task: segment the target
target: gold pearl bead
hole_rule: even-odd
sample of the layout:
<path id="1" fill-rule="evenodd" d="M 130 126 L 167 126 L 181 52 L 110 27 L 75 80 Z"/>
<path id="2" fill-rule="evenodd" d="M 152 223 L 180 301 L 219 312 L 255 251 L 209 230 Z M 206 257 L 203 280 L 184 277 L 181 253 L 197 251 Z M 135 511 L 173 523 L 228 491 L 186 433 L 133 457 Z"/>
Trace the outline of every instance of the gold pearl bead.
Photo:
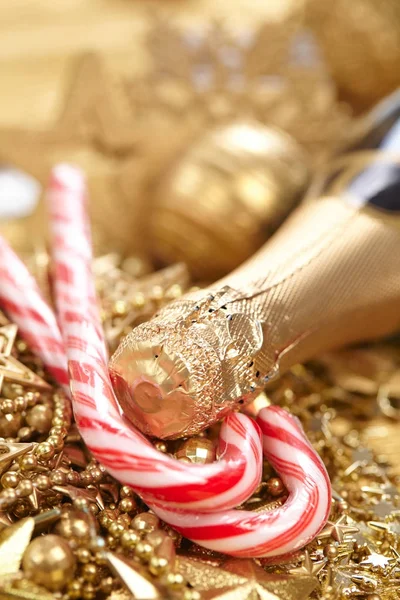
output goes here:
<path id="1" fill-rule="evenodd" d="M 89 550 L 87 548 L 83 547 L 78 547 L 75 553 L 76 557 L 76 558 L 79 563 L 86 564 L 90 562 L 91 558 L 91 554 Z"/>
<path id="2" fill-rule="evenodd" d="M 82 599 L 85 600 L 92 600 L 95 598 L 96 594 L 96 590 L 93 584 L 91 583 L 85 583 L 82 587 Z"/>
<path id="3" fill-rule="evenodd" d="M 37 445 L 35 449 L 35 453 L 38 458 L 39 461 L 46 461 L 54 457 L 55 451 L 51 444 L 47 442 L 42 442 Z"/>
<path id="4" fill-rule="evenodd" d="M 168 570 L 169 564 L 167 559 L 161 557 L 154 556 L 152 556 L 149 562 L 149 570 L 153 575 L 158 576 L 164 573 Z"/>
<path id="5" fill-rule="evenodd" d="M 22 441 L 29 440 L 33 432 L 33 429 L 29 427 L 25 426 L 23 427 L 22 427 L 18 430 L 17 437 Z"/>
<path id="6" fill-rule="evenodd" d="M 28 407 L 33 407 L 36 403 L 38 399 L 38 398 L 34 392 L 28 392 L 25 394 L 25 398 L 27 402 Z"/>
<path id="7" fill-rule="evenodd" d="M 136 530 L 144 533 L 148 533 L 155 530 L 159 524 L 159 520 L 157 516 L 151 513 L 147 512 L 145 513 L 141 513 L 135 516 L 131 523 L 131 527 Z"/>
<path id="8" fill-rule="evenodd" d="M 53 447 L 56 452 L 60 452 L 63 449 L 64 445 L 64 441 L 62 437 L 53 435 L 48 437 L 47 442 L 48 443 Z"/>
<path id="9" fill-rule="evenodd" d="M 26 409 L 27 405 L 27 401 L 25 397 L 23 396 L 16 396 L 18 397 L 14 398 L 14 405 L 16 410 L 20 412 L 24 411 Z"/>
<path id="10" fill-rule="evenodd" d="M 199 592 L 197 590 L 185 589 L 184 591 L 182 600 L 200 600 L 201 596 Z"/>
<path id="11" fill-rule="evenodd" d="M 124 498 L 118 503 L 118 508 L 121 512 L 126 513 L 130 513 L 134 511 L 137 507 L 137 505 L 134 499 L 132 498 Z"/>
<path id="12" fill-rule="evenodd" d="M 74 539 L 78 544 L 86 542 L 90 536 L 90 526 L 86 513 L 71 510 L 65 513 L 64 513 L 56 526 L 56 532 L 67 539 Z"/>
<path id="13" fill-rule="evenodd" d="M 119 538 L 125 530 L 124 526 L 120 523 L 116 522 L 114 522 L 110 525 L 109 529 L 110 535 L 114 537 L 115 538 Z"/>
<path id="14" fill-rule="evenodd" d="M 82 485 L 82 487 L 86 487 L 93 483 L 93 479 L 92 474 L 88 471 L 84 471 L 80 473 L 80 481 Z"/>
<path id="15" fill-rule="evenodd" d="M 51 427 L 52 423 L 53 412 L 50 407 L 46 406 L 42 404 L 37 405 L 33 406 L 26 416 L 26 422 L 33 428 L 40 433 L 44 433 L 48 431 Z"/>
<path id="16" fill-rule="evenodd" d="M 49 490 L 52 484 L 50 478 L 47 476 L 43 474 L 36 476 L 35 483 L 37 488 L 41 491 L 45 491 Z"/>
<path id="17" fill-rule="evenodd" d="M 99 483 L 103 478 L 103 473 L 98 467 L 94 467 L 90 469 L 90 473 L 92 478 L 93 483 Z"/>
<path id="18" fill-rule="evenodd" d="M 166 577 L 166 583 L 170 588 L 175 589 L 180 589 L 185 583 L 184 577 L 179 573 L 169 573 Z"/>
<path id="19" fill-rule="evenodd" d="M 188 459 L 190 462 L 198 464 L 205 464 L 212 463 L 216 457 L 215 445 L 212 441 L 206 438 L 198 437 L 193 437 L 182 444 L 175 454 L 176 458 L 180 460 L 184 459 Z"/>
<path id="20" fill-rule="evenodd" d="M 65 473 L 60 470 L 56 470 L 51 472 L 49 476 L 52 484 L 55 485 L 65 485 L 67 481 L 67 477 Z"/>
<path id="21" fill-rule="evenodd" d="M 267 483 L 267 489 L 269 493 L 273 496 L 278 496 L 282 495 L 285 490 L 285 488 L 281 479 L 277 477 L 272 477 L 274 478 L 269 479 Z"/>
<path id="22" fill-rule="evenodd" d="M 0 417 L 0 437 L 9 438 L 14 438 L 17 434 L 22 425 L 22 416 L 19 414 L 5 414 Z"/>
<path id="23" fill-rule="evenodd" d="M 69 583 L 67 589 L 67 593 L 69 600 L 80 600 L 81 596 L 82 586 L 80 581 L 78 580 L 74 580 Z"/>
<path id="24" fill-rule="evenodd" d="M 83 566 L 82 571 L 82 575 L 85 581 L 93 583 L 97 580 L 99 579 L 99 571 L 97 566 L 93 563 L 88 563 Z"/>
<path id="25" fill-rule="evenodd" d="M 43 586 L 52 591 L 58 591 L 64 588 L 73 577 L 75 568 L 75 559 L 71 549 L 67 542 L 62 538 L 56 535 L 50 534 L 34 539 L 30 544 L 25 552 L 23 559 L 23 570 L 33 582 Z"/>
<path id="26" fill-rule="evenodd" d="M 19 475 L 14 472 L 10 471 L 5 473 L 4 473 L 2 477 L 1 478 L 1 485 L 5 488 L 16 488 L 20 481 Z"/>
<path id="27" fill-rule="evenodd" d="M 166 453 L 168 449 L 166 444 L 164 443 L 166 442 L 159 441 L 155 443 L 154 447 L 159 451 L 163 453 Z"/>
<path id="28" fill-rule="evenodd" d="M 12 506 L 17 499 L 17 495 L 15 490 L 10 488 L 2 490 L 0 494 L 0 503 L 1 507 L 8 507 Z"/>
<path id="29" fill-rule="evenodd" d="M 89 502 L 86 498 L 82 497 L 77 497 L 73 502 L 74 508 L 79 511 L 83 511 L 88 510 L 89 506 Z"/>
<path id="30" fill-rule="evenodd" d="M 36 468 L 38 463 L 37 462 L 37 457 L 32 454 L 28 454 L 21 457 L 19 464 L 20 464 L 20 469 L 23 471 L 34 471 Z"/>
<path id="31" fill-rule="evenodd" d="M 103 594 L 107 596 L 112 592 L 114 582 L 112 577 L 107 577 L 103 579 L 102 578 L 100 585 L 100 589 Z"/>
<path id="32" fill-rule="evenodd" d="M 125 485 L 120 488 L 120 497 L 123 498 L 127 498 L 135 496 L 133 491 L 130 487 Z"/>
<path id="33" fill-rule="evenodd" d="M 126 530 L 121 534 L 120 539 L 121 546 L 126 549 L 132 549 L 136 547 L 140 540 L 140 538 L 138 534 L 132 530 Z"/>
<path id="34" fill-rule="evenodd" d="M 131 523 L 131 516 L 126 513 L 124 513 L 117 516 L 116 522 L 122 525 L 124 528 L 125 529 L 129 528 Z"/>
<path id="35" fill-rule="evenodd" d="M 167 533 L 163 531 L 158 529 L 147 534 L 145 538 L 145 540 L 149 543 L 155 548 L 156 548 L 161 545 L 162 542 L 168 537 Z"/>
<path id="36" fill-rule="evenodd" d="M 75 471 L 71 471 L 67 473 L 67 483 L 73 486 L 77 486 L 79 483 L 79 473 L 78 473 Z"/>
<path id="37" fill-rule="evenodd" d="M 13 414 L 15 411 L 15 405 L 13 400 L 8 398 L 4 398 L 0 403 L 0 410 L 5 414 Z"/>
<path id="38" fill-rule="evenodd" d="M 143 541 L 140 541 L 136 546 L 135 551 L 135 555 L 143 562 L 148 562 L 151 557 L 153 554 L 153 547 L 149 544 Z"/>
<path id="39" fill-rule="evenodd" d="M 20 482 L 16 490 L 18 497 L 23 498 L 29 496 L 33 491 L 33 485 L 31 481 L 27 479 L 25 479 Z"/>
<path id="40" fill-rule="evenodd" d="M 331 560 L 335 559 L 338 555 L 338 551 L 337 547 L 333 544 L 329 544 L 324 547 L 324 555 L 330 560 Z"/>

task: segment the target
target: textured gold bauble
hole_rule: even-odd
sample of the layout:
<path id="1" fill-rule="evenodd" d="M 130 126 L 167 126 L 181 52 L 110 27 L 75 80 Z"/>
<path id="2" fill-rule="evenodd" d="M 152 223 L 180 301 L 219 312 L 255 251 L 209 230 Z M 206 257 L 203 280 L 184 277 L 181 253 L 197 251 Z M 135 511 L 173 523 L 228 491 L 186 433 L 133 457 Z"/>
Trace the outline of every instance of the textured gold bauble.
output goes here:
<path id="1" fill-rule="evenodd" d="M 199 437 L 193 437 L 183 443 L 175 453 L 176 458 L 181 460 L 186 459 L 190 462 L 200 464 L 212 463 L 215 460 L 216 452 L 214 443 L 210 439 Z"/>
<path id="2" fill-rule="evenodd" d="M 257 250 L 291 210 L 308 180 L 307 160 L 301 149 L 291 137 L 281 131 L 267 127 L 256 121 L 240 121 L 221 126 L 206 133 L 192 146 L 161 181 L 155 196 L 150 239 L 154 256 L 165 263 L 186 261 L 195 277 L 208 280 L 217 278 L 232 270 Z"/>
<path id="3" fill-rule="evenodd" d="M 64 539 L 56 535 L 50 534 L 45 536 L 36 538 L 29 546 L 26 551 L 23 558 L 23 570 L 32 581 L 49 589 L 55 591 L 63 589 L 73 577 L 75 566 L 75 559 L 72 551 L 69 545 Z"/>
<path id="4" fill-rule="evenodd" d="M 329 2 L 321 2 L 321 0 L 308 0 L 308 11 L 309 21 L 327 60 L 333 75 L 346 99 L 351 101 L 360 110 L 371 106 L 384 96 L 398 87 L 400 83 L 399 71 L 400 51 L 400 3 L 396 0 L 333 0 Z"/>

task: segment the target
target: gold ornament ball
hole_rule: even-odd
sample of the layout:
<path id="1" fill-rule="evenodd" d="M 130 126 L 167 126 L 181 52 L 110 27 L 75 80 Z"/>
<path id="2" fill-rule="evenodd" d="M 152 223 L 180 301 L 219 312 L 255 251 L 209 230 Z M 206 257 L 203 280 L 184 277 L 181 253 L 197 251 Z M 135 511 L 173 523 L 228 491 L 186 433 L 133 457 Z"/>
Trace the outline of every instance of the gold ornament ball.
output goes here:
<path id="1" fill-rule="evenodd" d="M 201 464 L 212 463 L 216 457 L 216 452 L 214 443 L 210 439 L 199 437 L 193 437 L 182 444 L 175 454 L 176 458 L 180 460 L 185 459 L 192 463 Z"/>
<path id="2" fill-rule="evenodd" d="M 180 159 L 161 180 L 153 199 L 152 216 L 149 220 L 151 251 L 156 259 L 163 263 L 186 262 L 195 278 L 213 280 L 229 272 L 254 253 L 273 232 L 292 209 L 309 179 L 307 159 L 297 143 L 287 134 L 254 121 L 237 121 L 217 128 L 208 132 L 190 147 Z"/>
<path id="3" fill-rule="evenodd" d="M 72 550 L 66 541 L 62 538 L 53 534 L 49 534 L 35 539 L 31 542 L 26 551 L 23 558 L 23 569 L 26 574 L 32 581 L 53 591 L 58 591 L 64 588 L 73 577 L 75 569 L 75 559 Z"/>
<path id="4" fill-rule="evenodd" d="M 320 45 L 325 58 L 344 98 L 352 103 L 357 109 L 364 110 L 398 87 L 400 82 L 398 65 L 400 61 L 400 3 L 396 0 L 335 0 L 323 2 L 320 0 L 307 0 L 308 21 Z"/>

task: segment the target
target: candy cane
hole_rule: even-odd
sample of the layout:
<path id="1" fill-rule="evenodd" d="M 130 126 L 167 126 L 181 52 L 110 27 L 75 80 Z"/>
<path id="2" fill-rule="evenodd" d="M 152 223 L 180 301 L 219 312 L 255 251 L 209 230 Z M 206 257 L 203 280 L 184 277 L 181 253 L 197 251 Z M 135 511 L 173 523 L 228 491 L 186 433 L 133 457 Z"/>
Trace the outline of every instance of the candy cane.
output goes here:
<path id="1" fill-rule="evenodd" d="M 306 439 L 297 421 L 285 411 L 276 407 L 263 410 L 258 418 L 263 432 L 264 453 L 281 476 L 291 494 L 284 506 L 268 513 L 260 514 L 244 511 L 226 511 L 209 514 L 198 511 L 228 509 L 233 498 L 227 489 L 221 492 L 219 474 L 210 493 L 210 477 L 205 488 L 202 482 L 193 486 L 192 474 L 201 472 L 199 467 L 180 464 L 156 452 L 140 434 L 123 421 L 108 376 L 99 325 L 95 319 L 94 292 L 90 285 L 91 279 L 89 266 L 90 248 L 81 210 L 84 188 L 78 184 L 77 172 L 60 166 L 53 177 L 51 200 L 55 207 L 52 217 L 55 234 L 56 291 L 67 350 L 69 354 L 72 390 L 78 425 L 89 447 L 110 472 L 124 482 L 132 485 L 161 517 L 191 539 L 207 547 L 238 556 L 266 556 L 283 554 L 296 549 L 308 542 L 323 526 L 328 516 L 330 504 L 330 485 L 324 466 Z M 229 453 L 234 447 L 238 463 L 244 456 L 237 453 L 245 449 L 238 446 L 245 438 L 246 426 L 255 427 L 245 415 L 231 415 L 224 425 L 222 440 L 225 445 L 225 461 L 200 468 L 202 473 L 225 462 L 224 468 L 229 472 Z M 246 451 L 250 461 L 252 452 L 257 467 L 261 452 L 256 448 L 257 434 Z M 234 486 L 236 505 L 244 488 L 243 479 Z M 228 439 L 230 426 L 238 437 L 236 447 Z M 74 291 L 78 282 L 83 282 L 80 292 L 79 303 Z M 174 481 L 171 495 L 171 476 Z M 258 473 L 252 487 L 259 478 Z"/>
<path id="2" fill-rule="evenodd" d="M 54 169 L 48 196 L 53 236 L 53 252 L 55 267 L 55 290 L 60 322 L 69 361 L 70 380 L 74 411 L 78 427 L 92 454 L 121 482 L 132 486 L 147 502 L 160 501 L 166 506 L 179 506 L 187 509 L 207 511 L 233 507 L 248 498 L 260 482 L 262 466 L 262 451 L 259 427 L 245 415 L 234 414 L 227 418 L 222 428 L 219 449 L 222 459 L 209 465 L 190 465 L 175 460 L 159 452 L 136 430 L 124 420 L 114 395 L 108 373 L 104 343 L 98 317 L 91 268 L 91 244 L 84 206 L 85 187 L 83 178 L 79 171 L 66 165 L 60 165 Z"/>
<path id="3" fill-rule="evenodd" d="M 239 557 L 257 557 L 274 556 L 291 552 L 302 547 L 315 537 L 327 520 L 331 503 L 331 488 L 328 475 L 322 462 L 304 435 L 296 419 L 280 407 L 269 407 L 261 410 L 258 419 L 263 435 L 264 454 L 272 466 L 279 474 L 289 492 L 289 497 L 283 506 L 269 512 L 259 513 L 240 510 L 232 510 L 214 514 L 190 514 L 169 510 L 157 504 L 152 508 L 158 515 L 186 537 L 207 548 Z"/>
<path id="4" fill-rule="evenodd" d="M 61 336 L 55 316 L 51 309 L 42 297 L 35 280 L 29 272 L 27 268 L 10 247 L 4 239 L 0 237 L 0 304 L 11 320 L 17 324 L 21 335 L 26 341 L 30 347 L 43 361 L 54 378 L 65 390 L 69 395 L 69 382 L 66 357 Z"/>

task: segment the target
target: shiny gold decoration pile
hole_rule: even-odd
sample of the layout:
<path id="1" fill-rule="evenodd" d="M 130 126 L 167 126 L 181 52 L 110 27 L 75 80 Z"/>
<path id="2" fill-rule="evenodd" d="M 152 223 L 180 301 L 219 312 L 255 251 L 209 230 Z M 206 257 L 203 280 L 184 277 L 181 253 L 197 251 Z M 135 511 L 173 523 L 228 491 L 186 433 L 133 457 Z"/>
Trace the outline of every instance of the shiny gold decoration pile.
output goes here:
<path id="1" fill-rule="evenodd" d="M 400 472 L 380 452 L 374 453 L 366 443 L 374 427 L 379 427 L 382 436 L 394 427 L 384 414 L 390 401 L 391 419 L 399 417 L 399 390 L 396 377 L 400 364 L 400 344 L 395 343 L 328 354 L 309 365 L 295 367 L 248 407 L 250 413 L 270 401 L 285 406 L 302 420 L 304 428 L 325 462 L 333 482 L 334 496 L 329 522 L 317 538 L 302 552 L 275 559 L 241 560 L 208 551 L 184 539 L 153 515 L 130 489 L 113 480 L 89 454 L 72 421 L 68 403 L 62 393 L 54 387 L 40 363 L 18 337 L 9 353 L 50 385 L 50 389 L 33 389 L 29 380 L 21 382 L 4 381 L 0 401 L 0 433 L 3 437 L 0 459 L 0 599 L 126 600 L 130 598 L 188 600 L 326 600 L 341 599 L 396 600 L 400 577 Z M 159 306 L 183 292 L 189 283 L 181 267 L 172 267 L 168 272 L 149 273 L 146 264 L 137 259 L 122 261 L 113 254 L 95 260 L 96 279 L 102 302 L 105 331 L 112 346 L 124 335 L 123 319 L 145 319 Z M 216 426 L 193 439 L 155 443 L 159 451 L 173 454 L 179 460 L 205 464 L 215 458 Z M 262 484 L 244 506 L 248 510 L 270 510 L 284 503 L 287 493 L 278 475 L 265 463 Z M 395 434 L 390 438 L 392 458 L 398 463 L 400 448 Z M 116 280 L 120 283 L 120 298 L 116 290 Z"/>
<path id="2" fill-rule="evenodd" d="M 0 123 L 0 162 L 17 166 L 32 175 L 45 187 L 51 165 L 60 160 L 79 164 L 88 175 L 95 247 L 99 252 L 146 253 L 165 263 L 178 260 L 184 255 L 195 276 L 210 279 L 227 272 L 254 252 L 287 214 L 307 181 L 307 161 L 286 135 L 269 147 L 259 143 L 255 154 L 265 167 L 265 172 L 248 164 L 249 144 L 242 147 L 230 143 L 232 128 L 240 122 L 250 123 L 255 135 L 262 136 L 266 126 L 280 129 L 302 145 L 310 155 L 312 164 L 319 162 L 348 137 L 352 124 L 349 107 L 337 102 L 335 87 L 318 55 L 315 44 L 302 32 L 299 11 L 293 10 L 294 15 L 286 22 L 261 22 L 257 27 L 234 31 L 220 22 L 202 30 L 172 23 L 167 17 L 148 21 L 149 31 L 145 39 L 149 69 L 141 75 L 113 72 L 98 52 L 81 55 L 70 67 L 69 83 L 64 82 L 64 98 L 56 117 L 46 125 L 33 123 L 29 128 Z M 43 206 L 41 202 L 34 214 L 0 230 L 11 233 L 14 246 L 20 251 L 30 252 L 47 237 Z M 274 155 L 280 144 L 283 162 L 297 165 L 283 195 L 277 191 L 282 181 L 282 169 Z M 149 219 L 149 211 L 161 208 L 167 217 L 160 222 Z M 234 163 L 240 167 L 240 174 L 228 185 L 230 170 L 225 166 Z M 229 236 L 241 238 L 241 252 L 234 251 Z M 185 230 L 190 231 L 193 256 L 187 253 Z M 199 161 L 199 147 L 207 150 L 208 160 Z M 32 239 L 24 234 L 27 226 L 36 232 Z M 240 225 L 233 214 L 245 211 Z M 186 207 L 188 194 L 193 210 L 188 214 Z M 182 185 L 189 187 L 181 195 Z M 218 232 L 224 226 L 225 236 Z"/>

